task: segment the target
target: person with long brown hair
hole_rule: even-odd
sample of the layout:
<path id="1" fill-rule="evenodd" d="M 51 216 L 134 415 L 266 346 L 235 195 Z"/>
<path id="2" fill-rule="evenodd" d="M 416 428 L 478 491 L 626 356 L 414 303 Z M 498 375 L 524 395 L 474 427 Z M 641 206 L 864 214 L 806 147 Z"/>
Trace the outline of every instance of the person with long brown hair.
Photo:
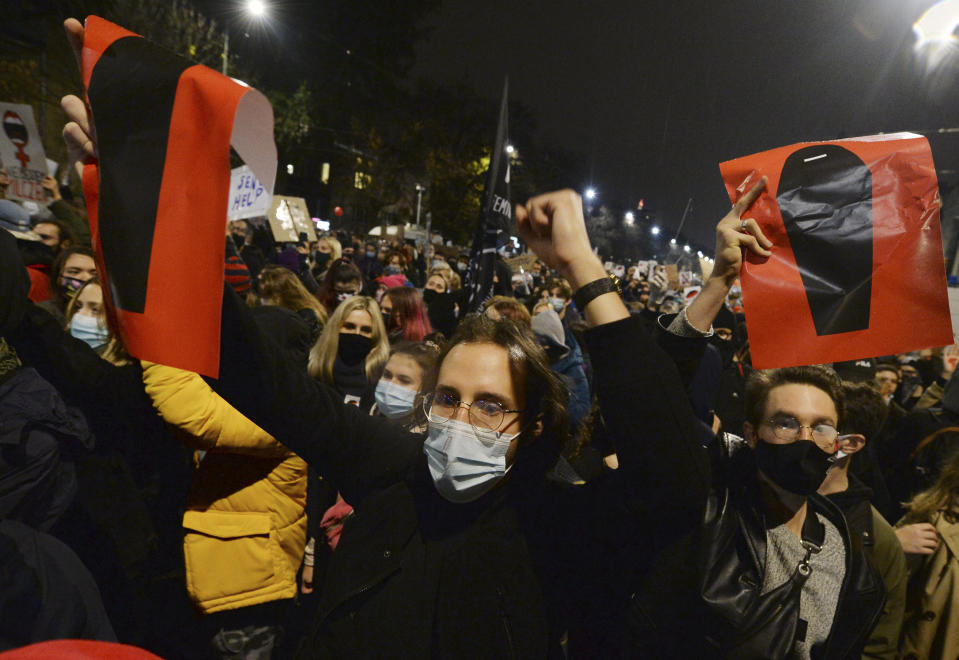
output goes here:
<path id="1" fill-rule="evenodd" d="M 285 267 L 276 265 L 268 265 L 259 273 L 259 303 L 274 305 L 296 312 L 306 309 L 310 310 L 315 314 L 319 329 L 325 326 L 328 316 L 326 309 L 304 286 L 297 275 Z"/>
<path id="2" fill-rule="evenodd" d="M 959 658 L 959 546 L 959 453 L 956 453 L 942 471 L 935 485 L 913 497 L 906 505 L 907 512 L 899 523 L 897 533 L 911 561 L 912 572 L 907 592 L 906 610 L 900 647 L 900 658 Z"/>

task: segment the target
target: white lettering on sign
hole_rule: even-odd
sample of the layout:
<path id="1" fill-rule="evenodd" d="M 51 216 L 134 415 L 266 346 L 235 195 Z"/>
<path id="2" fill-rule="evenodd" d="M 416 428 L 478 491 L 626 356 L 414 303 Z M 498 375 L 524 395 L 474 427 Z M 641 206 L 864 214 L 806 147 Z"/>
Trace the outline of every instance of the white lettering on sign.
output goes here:
<path id="1" fill-rule="evenodd" d="M 503 215 L 507 217 L 512 217 L 512 211 L 510 202 L 506 199 L 494 194 L 493 198 L 492 211 L 495 213 Z"/>

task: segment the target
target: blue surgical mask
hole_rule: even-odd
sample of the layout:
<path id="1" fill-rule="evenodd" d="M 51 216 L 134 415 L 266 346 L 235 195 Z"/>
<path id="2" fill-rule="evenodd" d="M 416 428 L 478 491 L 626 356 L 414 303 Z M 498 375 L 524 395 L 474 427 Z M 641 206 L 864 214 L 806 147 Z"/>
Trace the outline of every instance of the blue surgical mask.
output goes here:
<path id="1" fill-rule="evenodd" d="M 557 313 L 561 313 L 563 309 L 565 302 L 563 298 L 554 297 L 550 297 L 549 301 L 553 308 Z"/>
<path id="2" fill-rule="evenodd" d="M 413 409 L 417 394 L 416 390 L 406 388 L 392 382 L 380 380 L 375 389 L 375 399 L 378 410 L 391 419 L 402 417 L 410 413 Z"/>
<path id="3" fill-rule="evenodd" d="M 109 341 L 109 330 L 101 325 L 96 317 L 91 316 L 84 314 L 77 313 L 72 318 L 70 324 L 70 332 L 72 336 L 85 342 L 95 349 L 101 347 Z"/>
<path id="4" fill-rule="evenodd" d="M 371 259 L 376 257 L 376 252 L 374 251 L 366 251 L 365 253 L 366 257 Z"/>
<path id="5" fill-rule="evenodd" d="M 429 422 L 428 436 L 424 444 L 424 451 L 428 459 L 428 466 L 435 485 L 441 496 L 453 503 L 464 503 L 476 500 L 495 486 L 509 470 L 505 464 L 505 457 L 511 442 L 518 434 L 507 434 L 484 429 L 476 429 L 471 424 L 450 419 L 439 423 Z"/>

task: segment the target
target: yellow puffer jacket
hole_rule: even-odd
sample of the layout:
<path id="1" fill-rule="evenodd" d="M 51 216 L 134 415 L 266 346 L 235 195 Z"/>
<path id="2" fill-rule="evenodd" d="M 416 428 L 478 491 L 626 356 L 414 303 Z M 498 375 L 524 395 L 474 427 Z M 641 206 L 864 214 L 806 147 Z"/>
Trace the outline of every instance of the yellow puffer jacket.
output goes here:
<path id="1" fill-rule="evenodd" d="M 206 452 L 198 467 L 183 520 L 187 589 L 204 614 L 293 597 L 296 591 L 296 574 L 303 555 L 306 538 L 306 518 L 307 464 L 221 398 L 197 374 L 143 361 L 143 385 L 160 415 L 184 444 Z"/>

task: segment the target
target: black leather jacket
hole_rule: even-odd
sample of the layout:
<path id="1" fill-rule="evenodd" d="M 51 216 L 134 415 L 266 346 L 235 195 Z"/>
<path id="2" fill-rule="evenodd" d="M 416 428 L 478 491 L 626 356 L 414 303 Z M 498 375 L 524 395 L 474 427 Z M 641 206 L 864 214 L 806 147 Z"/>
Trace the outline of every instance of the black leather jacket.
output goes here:
<path id="1" fill-rule="evenodd" d="M 740 437 L 725 435 L 713 448 L 713 483 L 703 526 L 678 545 L 640 580 L 632 600 L 629 618 L 631 657 L 663 657 L 790 658 L 796 634 L 801 586 L 798 574 L 786 584 L 766 594 L 761 593 L 765 573 L 766 533 L 761 510 L 753 452 Z M 813 658 L 848 658 L 858 656 L 880 614 L 886 597 L 883 583 L 867 561 L 860 539 L 851 535 L 840 510 L 825 498 L 814 494 L 807 499 L 811 511 L 823 515 L 839 530 L 846 544 L 846 569 L 831 633 L 823 648 L 813 648 Z"/>

